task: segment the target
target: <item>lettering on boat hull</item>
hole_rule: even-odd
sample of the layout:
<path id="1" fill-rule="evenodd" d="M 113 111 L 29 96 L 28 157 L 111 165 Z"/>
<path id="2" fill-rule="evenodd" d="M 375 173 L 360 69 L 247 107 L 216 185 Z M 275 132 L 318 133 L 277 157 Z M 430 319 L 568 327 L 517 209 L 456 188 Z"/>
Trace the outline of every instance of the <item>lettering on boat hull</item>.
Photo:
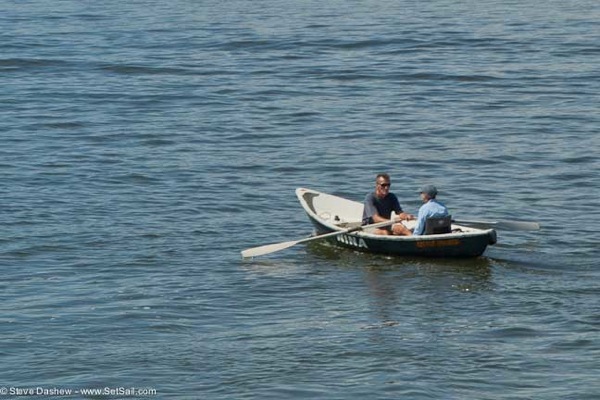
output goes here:
<path id="1" fill-rule="evenodd" d="M 459 239 L 449 239 L 447 240 L 438 240 L 420 241 L 416 242 L 416 246 L 419 248 L 430 248 L 441 247 L 454 246 L 458 246 L 461 244 Z"/>
<path id="2" fill-rule="evenodd" d="M 345 244 L 349 246 L 368 249 L 368 247 L 364 240 L 362 238 L 358 238 L 354 236 L 344 235 L 337 235 L 336 238 L 338 242 Z"/>

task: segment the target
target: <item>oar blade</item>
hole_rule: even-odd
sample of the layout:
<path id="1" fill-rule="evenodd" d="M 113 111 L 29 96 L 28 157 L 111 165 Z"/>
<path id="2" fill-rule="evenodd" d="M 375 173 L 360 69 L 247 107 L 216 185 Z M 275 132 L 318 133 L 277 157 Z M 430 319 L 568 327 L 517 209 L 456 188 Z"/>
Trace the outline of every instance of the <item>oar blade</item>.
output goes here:
<path id="1" fill-rule="evenodd" d="M 242 258 L 250 258 L 272 253 L 289 248 L 300 242 L 297 240 L 291 241 L 285 242 L 266 245 L 261 246 L 244 250 L 241 252 Z"/>
<path id="2" fill-rule="evenodd" d="M 540 230 L 540 224 L 535 222 L 517 221 L 498 221 L 497 229 L 500 229 L 518 231 L 531 231 Z"/>
<path id="3" fill-rule="evenodd" d="M 501 221 L 486 221 L 466 220 L 453 220 L 454 223 L 470 226 L 475 228 L 486 229 L 490 229 L 490 228 L 502 230 L 519 231 L 531 231 L 540 230 L 540 224 L 536 222 L 520 221 L 511 221 L 507 220 Z"/>

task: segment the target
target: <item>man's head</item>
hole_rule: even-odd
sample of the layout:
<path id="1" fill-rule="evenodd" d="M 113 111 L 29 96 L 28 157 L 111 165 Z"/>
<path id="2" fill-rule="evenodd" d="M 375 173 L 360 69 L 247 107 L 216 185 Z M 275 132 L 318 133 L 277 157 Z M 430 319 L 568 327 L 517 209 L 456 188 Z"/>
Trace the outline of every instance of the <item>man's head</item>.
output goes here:
<path id="1" fill-rule="evenodd" d="M 377 197 L 382 198 L 386 196 L 389 193 L 391 182 L 390 176 L 386 173 L 382 173 L 377 175 L 376 180 L 376 184 L 375 193 Z"/>
<path id="2" fill-rule="evenodd" d="M 420 193 L 423 200 L 426 201 L 431 199 L 435 199 L 438 192 L 436 187 L 433 185 L 425 185 L 420 188 Z"/>

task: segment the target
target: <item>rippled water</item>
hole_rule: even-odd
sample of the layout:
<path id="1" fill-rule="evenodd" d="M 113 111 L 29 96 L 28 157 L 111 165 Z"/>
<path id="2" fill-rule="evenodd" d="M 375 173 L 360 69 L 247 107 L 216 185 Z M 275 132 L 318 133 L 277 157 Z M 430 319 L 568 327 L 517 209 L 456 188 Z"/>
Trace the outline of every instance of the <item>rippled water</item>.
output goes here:
<path id="1" fill-rule="evenodd" d="M 157 398 L 312 398 L 593 399 L 599 394 L 600 325 L 598 228 L 600 92 L 600 5 L 591 1 L 510 2 L 272 1 L 75 2 L 7 1 L 0 8 L 1 139 L 0 154 L 0 262 L 4 272 L 0 287 L 0 386 L 8 388 L 154 388 Z M 301 245 L 256 260 L 240 260 L 241 249 L 308 236 L 312 228 L 293 194 L 296 187 L 308 187 L 359 200 L 372 188 L 375 173 L 387 170 L 404 207 L 414 213 L 420 204 L 415 190 L 421 183 L 434 182 L 455 217 L 478 219 L 521 219 L 541 222 L 540 232 L 499 232 L 499 243 L 475 260 L 437 260 L 382 257 L 356 253 L 319 244 Z"/>

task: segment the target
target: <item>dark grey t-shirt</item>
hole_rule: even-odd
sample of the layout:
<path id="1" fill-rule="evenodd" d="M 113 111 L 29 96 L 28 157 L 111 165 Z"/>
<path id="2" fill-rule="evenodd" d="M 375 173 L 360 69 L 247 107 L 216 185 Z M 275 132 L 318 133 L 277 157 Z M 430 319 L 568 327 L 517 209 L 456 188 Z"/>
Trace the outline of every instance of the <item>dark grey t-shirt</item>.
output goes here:
<path id="1" fill-rule="evenodd" d="M 396 196 L 392 193 L 388 193 L 388 195 L 381 199 L 377 198 L 373 192 L 371 192 L 365 197 L 362 224 L 365 225 L 374 223 L 372 217 L 377 214 L 384 218 L 390 218 L 392 210 L 398 214 L 403 211 Z"/>

